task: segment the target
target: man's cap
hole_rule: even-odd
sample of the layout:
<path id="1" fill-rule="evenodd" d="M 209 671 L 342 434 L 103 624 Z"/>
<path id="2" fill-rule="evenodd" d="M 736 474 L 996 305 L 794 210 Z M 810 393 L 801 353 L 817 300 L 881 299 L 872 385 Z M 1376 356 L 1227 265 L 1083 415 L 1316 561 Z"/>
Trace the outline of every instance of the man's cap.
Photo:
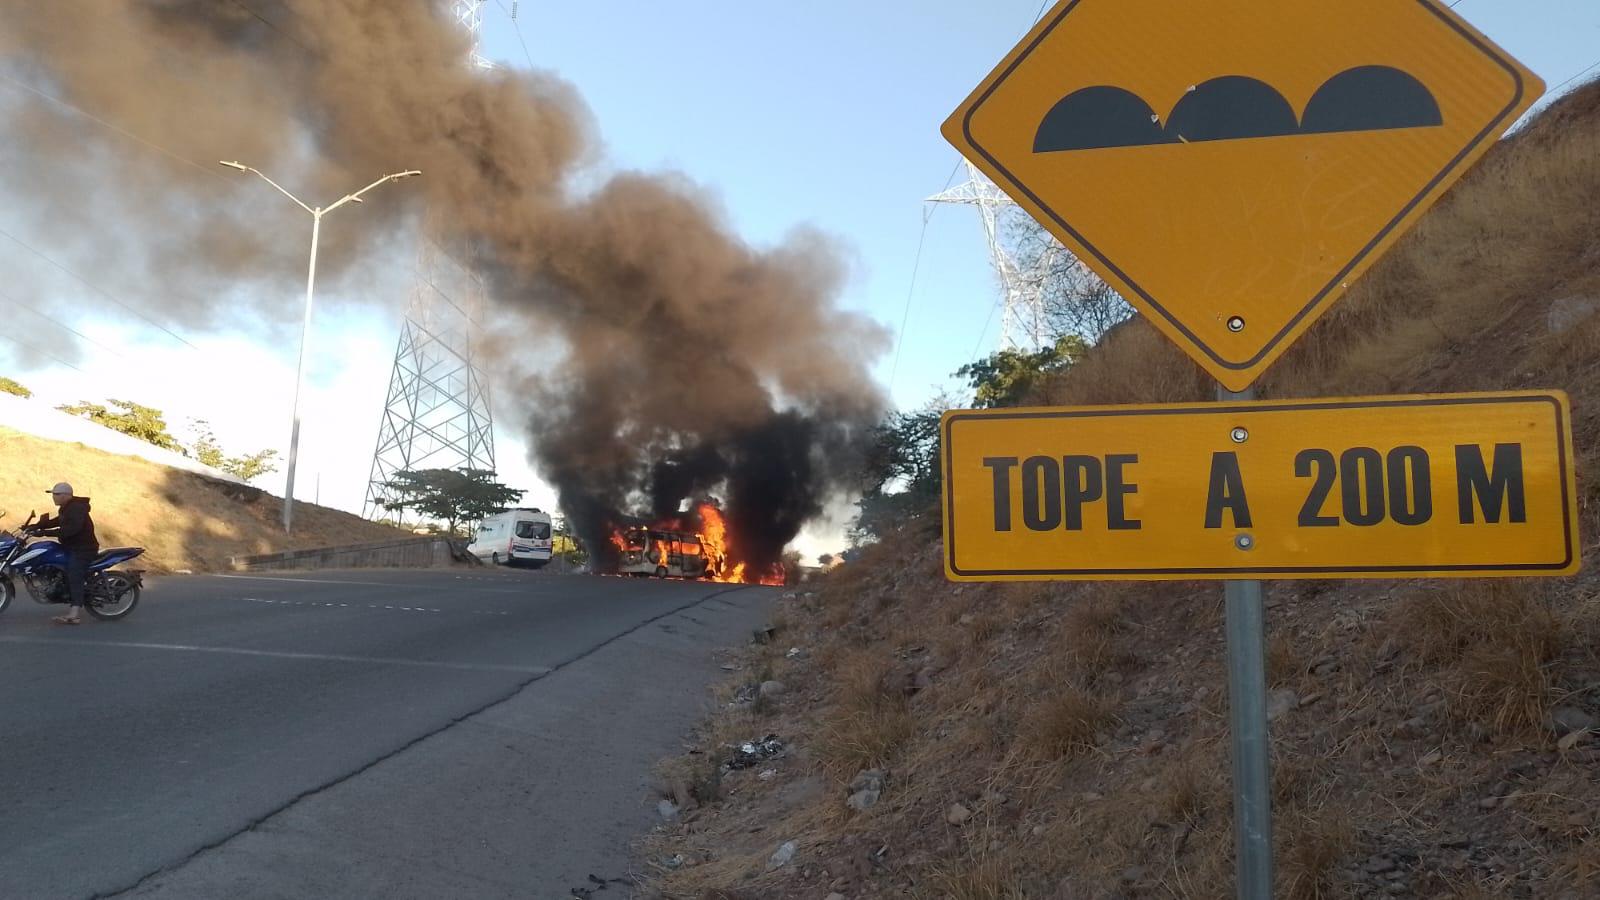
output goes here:
<path id="1" fill-rule="evenodd" d="M 70 483 L 62 482 L 53 486 L 47 493 L 56 494 L 62 494 L 73 495 L 74 491 Z"/>

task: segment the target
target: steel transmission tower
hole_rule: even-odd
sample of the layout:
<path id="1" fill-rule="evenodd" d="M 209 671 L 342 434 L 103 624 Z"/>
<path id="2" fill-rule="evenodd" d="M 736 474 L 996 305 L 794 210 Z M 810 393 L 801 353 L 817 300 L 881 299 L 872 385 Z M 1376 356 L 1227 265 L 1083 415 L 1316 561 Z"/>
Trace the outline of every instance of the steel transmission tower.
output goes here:
<path id="1" fill-rule="evenodd" d="M 1000 231 L 1002 216 L 1018 208 L 990 179 L 969 162 L 964 162 L 969 180 L 928 198 L 927 202 L 976 206 L 983 226 L 991 260 L 1000 284 L 1002 309 L 1001 345 L 1004 350 L 1027 346 L 1035 348 L 1042 346 L 1047 332 L 1043 307 L 1042 279 L 1027 276 L 1002 242 Z M 1056 250 L 1052 248 L 1038 262 L 1038 270 L 1042 271 L 1054 261 Z"/>
<path id="2" fill-rule="evenodd" d="M 450 10 L 453 18 L 471 37 L 471 44 L 469 54 L 469 62 L 474 68 L 485 69 L 493 68 L 493 63 L 483 56 L 480 51 L 479 41 L 482 23 L 482 11 L 488 0 L 450 0 Z"/>
<path id="3" fill-rule="evenodd" d="M 485 292 L 482 278 L 474 271 L 471 246 L 442 247 L 445 231 L 434 215 L 425 215 L 411 293 L 399 340 L 378 435 L 363 512 L 367 519 L 389 514 L 384 505 L 393 495 L 386 486 L 398 472 L 438 468 L 495 470 L 493 427 L 488 385 L 477 363 Z M 478 39 L 485 0 L 450 0 L 450 16 L 472 35 L 469 63 L 475 68 L 493 68 L 480 53 Z"/>

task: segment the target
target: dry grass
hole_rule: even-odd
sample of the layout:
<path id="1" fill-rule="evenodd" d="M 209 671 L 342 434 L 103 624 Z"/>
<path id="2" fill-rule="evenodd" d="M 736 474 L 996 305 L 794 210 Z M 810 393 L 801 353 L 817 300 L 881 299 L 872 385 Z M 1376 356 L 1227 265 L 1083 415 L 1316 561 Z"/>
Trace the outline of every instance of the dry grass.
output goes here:
<path id="1" fill-rule="evenodd" d="M 985 644 L 1003 632 L 1007 624 L 1006 619 L 998 613 L 986 611 L 974 613 L 967 630 L 970 641 L 975 646 Z"/>
<path id="2" fill-rule="evenodd" d="M 994 853 L 982 852 L 935 865 L 930 873 L 929 882 L 930 891 L 919 895 L 942 900 L 1002 900 L 1022 896 L 1014 863 Z"/>
<path id="3" fill-rule="evenodd" d="M 893 659 L 868 651 L 855 651 L 843 655 L 835 665 L 836 696 L 833 708 L 821 724 L 815 742 L 817 757 L 823 770 L 834 778 L 846 781 L 861 770 L 885 765 L 900 746 L 915 733 L 916 723 L 904 693 L 894 682 Z"/>
<path id="4" fill-rule="evenodd" d="M 1281 632 L 1270 636 L 1266 649 L 1266 674 L 1269 686 L 1276 688 L 1291 685 L 1301 673 L 1301 657 L 1296 651 L 1294 644 L 1288 636 Z"/>
<path id="5" fill-rule="evenodd" d="M 2 525 L 17 526 L 30 509 L 44 511 L 50 502 L 43 490 L 57 481 L 67 480 L 92 500 L 94 521 L 102 546 L 133 545 L 147 548 L 138 564 L 154 572 L 181 570 L 206 571 L 226 569 L 231 556 L 393 539 L 412 535 L 336 510 L 297 502 L 294 535 L 285 537 L 279 524 L 281 501 L 268 494 L 223 483 L 133 457 L 120 456 L 79 444 L 50 441 L 0 427 L 0 507 L 10 511 Z"/>
<path id="6" fill-rule="evenodd" d="M 1357 838 L 1357 831 L 1347 811 L 1326 807 L 1312 812 L 1300 812 L 1290 817 L 1279 827 L 1284 835 L 1280 855 L 1281 879 L 1284 886 L 1284 895 L 1291 900 L 1320 900 L 1343 895 L 1335 888 L 1334 877 L 1338 868 L 1354 850 Z"/>
<path id="7" fill-rule="evenodd" d="M 1451 706 L 1461 715 L 1505 734 L 1522 734 L 1539 728 L 1555 698 L 1554 671 L 1565 644 L 1564 629 L 1535 584 L 1515 581 L 1462 582 L 1405 597 L 1392 614 L 1390 632 L 1403 644 L 1412 665 L 1445 666 L 1453 673 Z"/>
<path id="8" fill-rule="evenodd" d="M 899 708 L 884 708 L 864 711 L 836 713 L 825 719 L 815 738 L 814 744 L 817 756 L 825 772 L 835 779 L 848 780 L 861 770 L 880 767 L 889 763 L 895 753 L 915 732 L 917 722 L 907 709 Z"/>
<path id="9" fill-rule="evenodd" d="M 1068 677 L 1089 686 L 1098 685 L 1108 673 L 1125 670 L 1138 660 L 1130 648 L 1129 624 L 1124 612 L 1123 601 L 1114 590 L 1096 584 L 1085 595 L 1071 601 L 1061 616 L 1058 645 L 1058 657 Z"/>
<path id="10" fill-rule="evenodd" d="M 1019 735 L 1030 753 L 1041 760 L 1056 760 L 1094 749 L 1096 735 L 1111 721 L 1113 705 L 1109 700 L 1076 683 L 1069 678 L 1061 677 L 1054 688 L 1043 695 L 1032 698 L 1022 718 Z"/>
<path id="11" fill-rule="evenodd" d="M 1169 769 L 1166 775 L 1162 798 L 1162 809 L 1165 821 L 1192 825 L 1209 810 L 1219 795 L 1220 788 L 1213 776 L 1194 759 L 1180 761 Z"/>

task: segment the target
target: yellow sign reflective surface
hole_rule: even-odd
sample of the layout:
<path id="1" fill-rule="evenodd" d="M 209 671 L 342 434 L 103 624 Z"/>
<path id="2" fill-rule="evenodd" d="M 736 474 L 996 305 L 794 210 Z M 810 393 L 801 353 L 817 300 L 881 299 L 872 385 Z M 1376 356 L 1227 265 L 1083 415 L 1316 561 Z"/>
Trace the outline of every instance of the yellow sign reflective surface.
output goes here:
<path id="1" fill-rule="evenodd" d="M 946 570 L 952 580 L 1043 580 L 1532 576 L 1572 574 L 1578 567 L 1576 501 L 1567 398 L 1557 391 L 1175 405 L 951 411 L 944 416 L 941 434 Z"/>
<path id="2" fill-rule="evenodd" d="M 1221 382 L 1236 391 L 1245 388 L 1422 215 L 1542 94 L 1543 82 L 1436 0 L 1344 0 L 1334 3 L 1261 0 L 1065 0 L 1054 7 L 942 126 L 947 140 Z"/>

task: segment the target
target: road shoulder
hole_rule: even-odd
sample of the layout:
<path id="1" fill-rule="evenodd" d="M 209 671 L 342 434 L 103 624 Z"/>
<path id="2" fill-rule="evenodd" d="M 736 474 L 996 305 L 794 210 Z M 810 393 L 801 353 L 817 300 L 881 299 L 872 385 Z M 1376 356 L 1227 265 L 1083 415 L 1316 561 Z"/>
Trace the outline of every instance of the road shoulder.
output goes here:
<path id="1" fill-rule="evenodd" d="M 293 897 L 393 898 L 566 896 L 591 880 L 627 877 L 630 841 L 653 824 L 648 774 L 655 761 L 680 749 L 682 739 L 707 710 L 710 686 L 721 676 L 714 650 L 745 640 L 770 614 L 773 592 L 740 590 L 718 595 L 647 624 L 533 682 L 509 699 L 492 705 L 340 782 L 302 798 L 238 835 L 144 881 L 122 896 L 146 898 Z"/>

